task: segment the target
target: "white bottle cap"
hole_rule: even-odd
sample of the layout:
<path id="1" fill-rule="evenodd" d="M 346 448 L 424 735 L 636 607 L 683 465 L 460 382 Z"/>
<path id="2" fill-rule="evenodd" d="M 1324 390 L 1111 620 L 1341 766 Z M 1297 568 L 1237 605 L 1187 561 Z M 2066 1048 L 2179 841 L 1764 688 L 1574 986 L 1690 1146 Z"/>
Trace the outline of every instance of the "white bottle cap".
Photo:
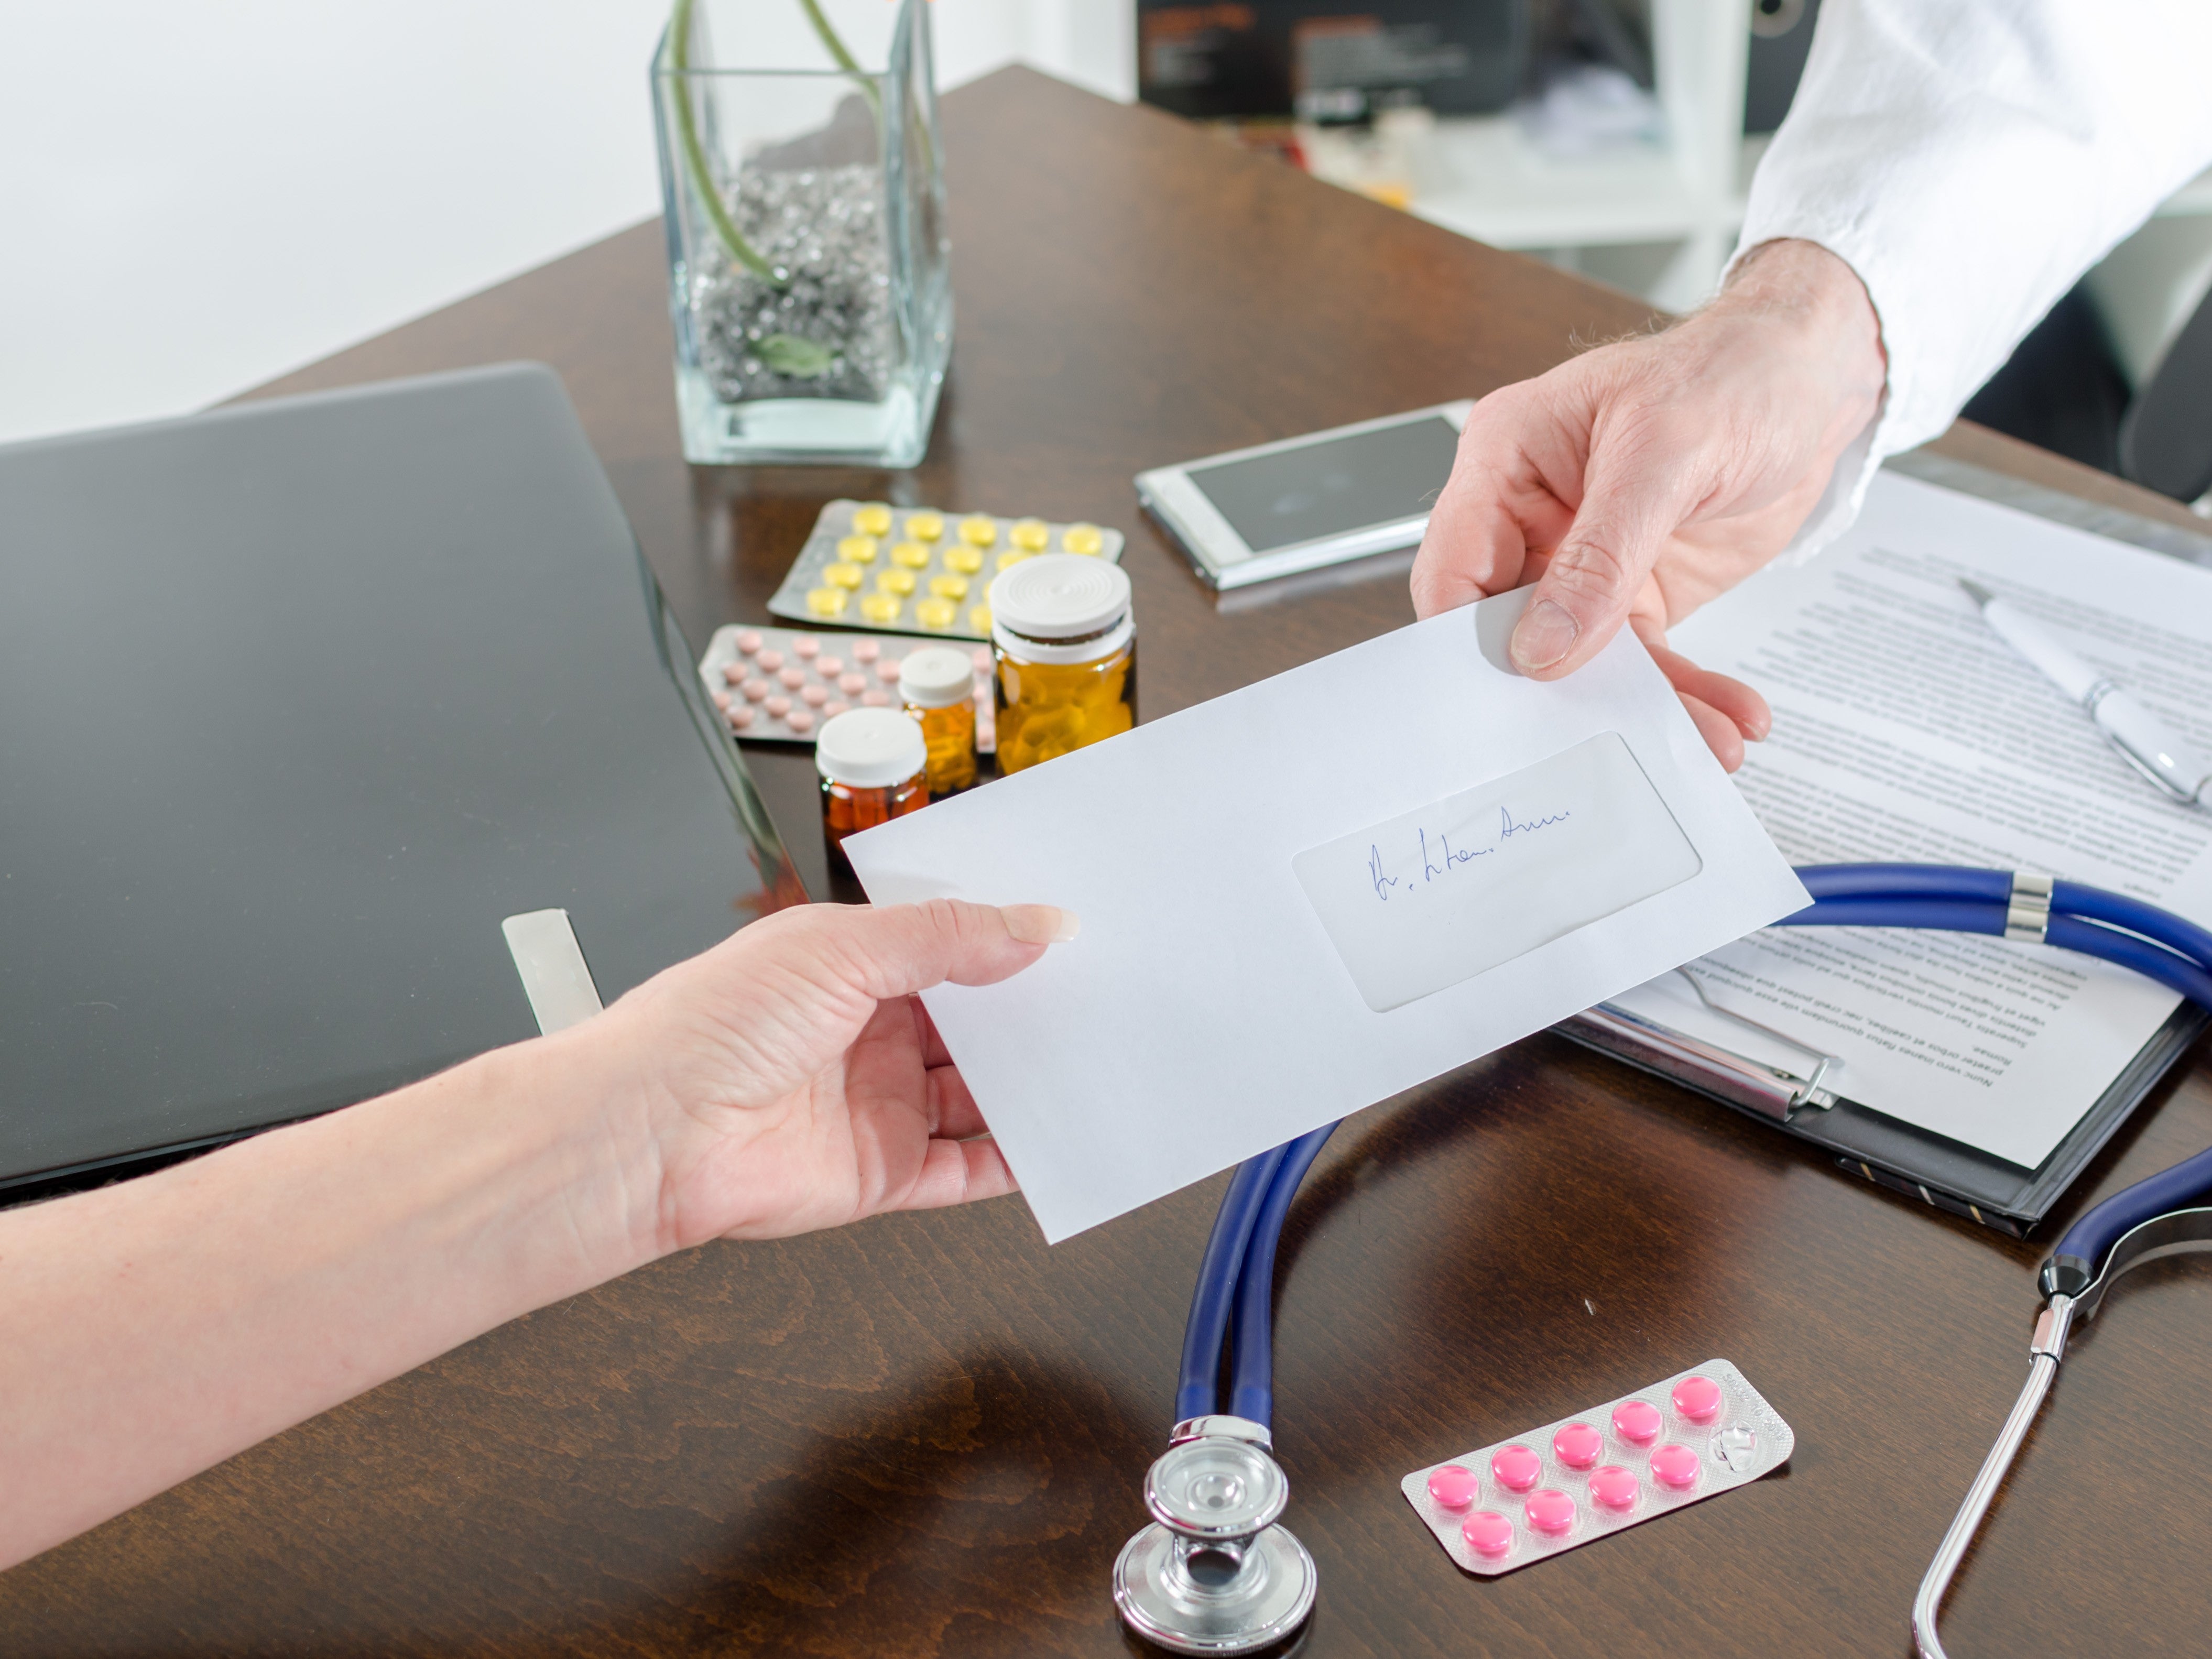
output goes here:
<path id="1" fill-rule="evenodd" d="M 925 647 L 908 653 L 902 662 L 899 682 L 900 696 L 905 702 L 926 708 L 947 708 L 968 702 L 973 697 L 975 669 L 969 653 L 947 647 Z"/>
<path id="2" fill-rule="evenodd" d="M 862 708 L 839 714 L 823 724 L 816 742 L 816 759 L 818 773 L 832 781 L 856 787 L 884 787 L 896 785 L 926 769 L 927 757 L 926 742 L 918 721 L 898 709 Z"/>
<path id="3" fill-rule="evenodd" d="M 1060 641 L 1103 635 L 1114 628 L 1130 610 L 1132 592 L 1129 576 L 1120 566 L 1095 556 L 1055 553 L 1020 561 L 998 575 L 990 586 L 988 599 L 994 625 L 1030 640 Z"/>

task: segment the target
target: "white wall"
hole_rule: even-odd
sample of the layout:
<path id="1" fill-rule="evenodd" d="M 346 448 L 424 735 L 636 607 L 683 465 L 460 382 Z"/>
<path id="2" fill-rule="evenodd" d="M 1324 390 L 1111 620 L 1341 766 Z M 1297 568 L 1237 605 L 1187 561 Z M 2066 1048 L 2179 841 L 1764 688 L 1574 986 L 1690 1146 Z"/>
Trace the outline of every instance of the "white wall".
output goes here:
<path id="1" fill-rule="evenodd" d="M 658 209 L 646 68 L 666 0 L 0 0 L 0 441 L 182 412 L 213 402 L 607 234 Z M 1134 95 L 1130 0 L 933 0 L 941 84 L 951 86 L 1018 58 L 1118 97 Z"/>

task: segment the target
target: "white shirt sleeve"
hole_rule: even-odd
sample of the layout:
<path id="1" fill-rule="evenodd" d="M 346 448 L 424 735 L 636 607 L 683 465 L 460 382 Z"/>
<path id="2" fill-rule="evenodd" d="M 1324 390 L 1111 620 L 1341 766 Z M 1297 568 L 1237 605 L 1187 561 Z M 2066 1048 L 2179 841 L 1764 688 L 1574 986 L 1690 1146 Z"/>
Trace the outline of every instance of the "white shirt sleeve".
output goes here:
<path id="1" fill-rule="evenodd" d="M 2045 313 L 2085 271 L 2212 159 L 2212 0 L 1826 0 L 1794 105 L 1754 175 L 1736 259 L 1766 240 L 1798 237 L 1825 246 L 1852 266 L 1872 297 L 1888 360 L 1888 381 L 1875 421 L 1838 464 L 1826 494 L 1784 556 L 1807 557 L 1850 526 L 1880 460 L 1938 435 Z"/>

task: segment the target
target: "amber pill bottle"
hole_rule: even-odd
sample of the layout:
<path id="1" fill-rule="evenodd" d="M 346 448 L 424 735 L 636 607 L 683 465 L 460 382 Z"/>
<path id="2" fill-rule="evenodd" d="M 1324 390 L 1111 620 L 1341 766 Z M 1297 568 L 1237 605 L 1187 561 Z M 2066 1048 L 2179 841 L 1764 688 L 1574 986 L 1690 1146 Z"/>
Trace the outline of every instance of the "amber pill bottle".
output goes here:
<path id="1" fill-rule="evenodd" d="M 863 708 L 836 715 L 821 726 L 816 746 L 824 836 L 831 872 L 851 880 L 854 874 L 842 844 L 845 836 L 920 809 L 929 801 L 925 740 L 920 726 L 900 709 Z"/>
<path id="2" fill-rule="evenodd" d="M 998 765 L 1009 774 L 1128 730 L 1136 719 L 1135 639 L 1129 577 L 1119 566 L 1093 556 L 1054 553 L 1024 560 L 1001 572 L 990 586 Z"/>
<path id="3" fill-rule="evenodd" d="M 927 785 L 933 799 L 972 787 L 978 777 L 974 664 L 968 652 L 947 647 L 926 647 L 909 653 L 901 664 L 899 690 L 905 713 L 921 725 L 926 744 Z"/>

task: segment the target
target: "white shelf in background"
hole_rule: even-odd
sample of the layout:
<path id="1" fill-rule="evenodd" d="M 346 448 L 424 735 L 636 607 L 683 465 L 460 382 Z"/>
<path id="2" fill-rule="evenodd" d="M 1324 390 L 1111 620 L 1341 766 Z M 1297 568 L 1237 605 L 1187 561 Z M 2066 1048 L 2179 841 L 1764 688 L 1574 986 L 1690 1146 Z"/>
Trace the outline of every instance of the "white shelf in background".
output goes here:
<path id="1" fill-rule="evenodd" d="M 1510 116 L 1438 122 L 1409 208 L 1424 219 L 1501 247 L 1520 250 L 1670 241 L 1709 230 L 1740 209 L 1692 186 L 1670 149 L 1663 145 L 1623 145 L 1583 157 L 1560 158 L 1540 151 Z"/>

